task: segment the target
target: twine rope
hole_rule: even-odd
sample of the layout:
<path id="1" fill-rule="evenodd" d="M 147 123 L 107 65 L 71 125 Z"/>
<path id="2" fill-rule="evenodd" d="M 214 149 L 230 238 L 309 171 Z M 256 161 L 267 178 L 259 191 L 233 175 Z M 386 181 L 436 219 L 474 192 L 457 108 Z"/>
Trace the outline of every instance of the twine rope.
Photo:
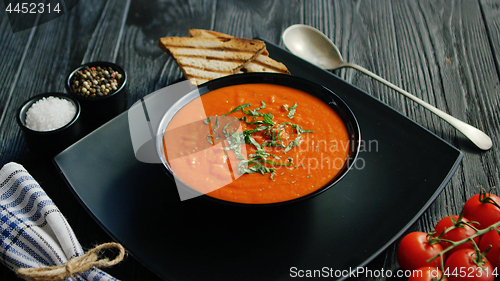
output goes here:
<path id="1" fill-rule="evenodd" d="M 76 274 L 85 272 L 94 267 L 100 268 L 105 267 L 110 267 L 115 265 L 122 261 L 125 256 L 125 249 L 121 244 L 112 242 L 110 243 L 105 243 L 97 246 L 85 253 L 84 255 L 70 259 L 65 265 L 57 266 L 51 266 L 35 268 L 19 268 L 17 272 L 18 276 L 22 278 L 27 278 L 35 281 L 58 280 L 64 280 Z M 105 258 L 99 259 L 99 254 L 103 249 L 116 248 L 119 250 L 119 254 L 112 260 Z"/>

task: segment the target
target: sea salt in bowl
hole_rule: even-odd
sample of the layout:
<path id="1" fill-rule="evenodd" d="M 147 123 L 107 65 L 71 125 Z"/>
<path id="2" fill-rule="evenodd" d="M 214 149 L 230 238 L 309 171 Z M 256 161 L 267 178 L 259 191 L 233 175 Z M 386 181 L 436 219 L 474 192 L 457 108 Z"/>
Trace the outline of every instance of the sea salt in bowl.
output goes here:
<path id="1" fill-rule="evenodd" d="M 16 119 L 23 132 L 27 144 L 30 149 L 43 154 L 49 154 L 53 155 L 72 144 L 80 138 L 82 133 L 80 118 L 81 107 L 78 101 L 74 98 L 67 94 L 51 92 L 35 96 L 27 101 L 19 108 Z"/>

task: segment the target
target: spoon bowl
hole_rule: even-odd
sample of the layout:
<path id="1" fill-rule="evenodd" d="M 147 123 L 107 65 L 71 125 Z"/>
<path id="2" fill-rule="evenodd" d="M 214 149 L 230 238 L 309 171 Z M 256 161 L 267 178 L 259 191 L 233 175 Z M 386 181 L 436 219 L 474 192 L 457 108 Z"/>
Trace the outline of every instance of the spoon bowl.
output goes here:
<path id="1" fill-rule="evenodd" d="M 319 67 L 332 70 L 344 67 L 351 67 L 369 76 L 405 96 L 435 114 L 454 127 L 475 144 L 479 148 L 483 150 L 489 150 L 492 146 L 492 141 L 490 137 L 478 129 L 440 110 L 426 102 L 368 70 L 356 64 L 344 62 L 338 49 L 335 45 L 328 37 L 318 30 L 310 26 L 300 24 L 296 24 L 289 27 L 285 30 L 282 36 L 285 46 L 295 55 Z"/>
<path id="2" fill-rule="evenodd" d="M 310 62 L 321 68 L 328 69 L 338 69 L 344 62 L 338 49 L 329 38 L 322 33 L 310 26 L 304 25 L 293 25 L 285 30 L 283 34 L 283 40 L 285 45 L 291 52 L 305 60 Z"/>

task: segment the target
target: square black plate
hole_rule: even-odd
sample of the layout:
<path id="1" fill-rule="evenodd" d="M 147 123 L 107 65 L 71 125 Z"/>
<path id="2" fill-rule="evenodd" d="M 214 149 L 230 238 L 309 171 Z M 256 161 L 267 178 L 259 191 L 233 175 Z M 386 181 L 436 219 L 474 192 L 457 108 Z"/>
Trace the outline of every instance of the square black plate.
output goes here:
<path id="1" fill-rule="evenodd" d="M 365 265 L 394 241 L 417 220 L 443 189 L 462 160 L 462 153 L 422 127 L 360 90 L 335 76 L 308 63 L 271 43 L 266 43 L 273 58 L 286 64 L 291 73 L 330 88 L 348 104 L 359 121 L 362 139 L 361 151 L 355 166 L 340 183 L 319 196 L 303 202 L 272 208 L 236 208 L 217 204 L 198 198 L 180 202 L 175 186 L 159 164 L 144 164 L 135 159 L 128 129 L 127 113 L 122 114 L 56 156 L 55 162 L 77 198 L 102 227 L 114 238 L 125 246 L 129 252 L 164 279 L 173 280 L 290 280 L 296 270 L 350 269 Z"/>

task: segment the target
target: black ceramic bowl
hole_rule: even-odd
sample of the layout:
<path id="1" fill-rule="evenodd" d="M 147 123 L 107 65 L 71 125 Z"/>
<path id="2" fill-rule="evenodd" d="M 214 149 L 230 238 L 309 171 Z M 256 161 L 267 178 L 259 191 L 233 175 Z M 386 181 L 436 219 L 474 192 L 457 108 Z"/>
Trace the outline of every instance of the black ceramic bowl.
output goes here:
<path id="1" fill-rule="evenodd" d="M 109 62 L 101 61 L 97 61 L 81 65 L 70 73 L 67 77 L 65 86 L 68 93 L 80 102 L 82 109 L 82 118 L 85 123 L 93 127 L 98 127 L 123 112 L 127 106 L 127 94 L 126 92 L 127 74 L 123 68 L 116 64 Z M 104 67 L 110 67 L 122 74 L 122 78 L 119 82 L 116 90 L 106 95 L 102 96 L 86 97 L 79 94 L 72 88 L 72 81 L 78 71 L 88 68 L 97 67 L 97 66 Z"/>
<path id="2" fill-rule="evenodd" d="M 38 153 L 48 155 L 54 155 L 78 140 L 81 136 L 82 131 L 80 118 L 81 108 L 79 103 L 76 99 L 65 93 L 50 92 L 35 96 L 25 102 L 18 110 L 16 118 L 18 124 L 21 128 L 27 144 L 30 149 Z M 69 123 L 59 128 L 48 131 L 38 131 L 30 129 L 26 125 L 26 113 L 32 105 L 43 98 L 47 98 L 48 97 L 54 97 L 70 101 L 76 108 L 76 113 Z"/>
<path id="3" fill-rule="evenodd" d="M 214 201 L 231 205 L 242 206 L 270 206 L 281 205 L 304 200 L 311 198 L 320 194 L 332 187 L 344 177 L 353 165 L 358 155 L 360 143 L 360 130 L 358 122 L 350 109 L 338 96 L 328 89 L 312 82 L 292 75 L 269 73 L 248 73 L 228 76 L 210 81 L 199 86 L 197 91 L 193 91 L 185 95 L 169 108 L 159 123 L 156 136 L 156 145 L 158 155 L 167 171 L 168 175 L 175 180 L 179 193 L 184 192 L 190 193 L 191 197 L 202 196 Z M 251 204 L 232 202 L 214 198 L 195 191 L 180 180 L 176 178 L 175 174 L 166 159 L 163 144 L 163 138 L 166 127 L 176 113 L 184 106 L 197 97 L 217 89 L 233 85 L 248 84 L 253 84 L 260 83 L 280 85 L 298 89 L 310 94 L 318 98 L 330 106 L 342 119 L 348 131 L 350 138 L 349 144 L 350 146 L 347 160 L 342 169 L 332 181 L 315 192 L 306 195 L 292 200 L 274 203 L 258 204 Z"/>

